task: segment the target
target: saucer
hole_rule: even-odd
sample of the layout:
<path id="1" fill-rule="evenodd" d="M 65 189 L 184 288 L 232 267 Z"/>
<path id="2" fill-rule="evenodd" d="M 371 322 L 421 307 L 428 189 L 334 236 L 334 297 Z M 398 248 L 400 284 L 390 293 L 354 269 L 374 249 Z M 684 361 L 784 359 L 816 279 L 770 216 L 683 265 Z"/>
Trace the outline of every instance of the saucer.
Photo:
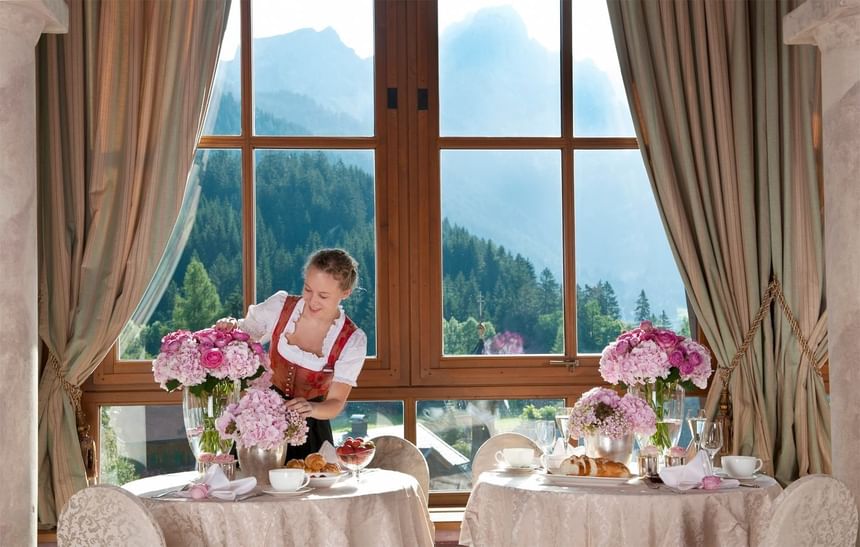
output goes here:
<path id="1" fill-rule="evenodd" d="M 525 466 L 512 466 L 499 464 L 495 467 L 494 471 L 501 473 L 520 474 L 526 474 L 531 473 L 540 468 L 538 466 L 533 464 Z"/>
<path id="2" fill-rule="evenodd" d="M 756 480 L 760 475 L 759 473 L 755 473 L 750 476 L 738 477 L 734 477 L 730 475 L 726 472 L 721 469 L 719 470 L 715 470 L 714 474 L 721 478 L 727 478 L 739 480 Z"/>
<path id="3" fill-rule="evenodd" d="M 280 496 L 291 496 L 303 494 L 313 490 L 313 488 L 307 486 L 294 491 L 282 491 L 271 489 L 263 489 L 262 492 L 266 494 Z"/>

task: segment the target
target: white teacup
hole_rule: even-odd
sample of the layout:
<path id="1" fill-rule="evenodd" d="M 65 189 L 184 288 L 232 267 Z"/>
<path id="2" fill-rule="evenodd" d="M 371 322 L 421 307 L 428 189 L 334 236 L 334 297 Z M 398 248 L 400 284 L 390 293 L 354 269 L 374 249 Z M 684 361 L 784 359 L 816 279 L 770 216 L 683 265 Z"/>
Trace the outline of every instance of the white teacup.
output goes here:
<path id="1" fill-rule="evenodd" d="M 568 455 L 561 453 L 563 454 L 545 454 L 541 455 L 540 460 L 544 468 L 551 471 L 559 468 L 563 462 L 567 459 Z"/>
<path id="2" fill-rule="evenodd" d="M 303 469 L 289 468 L 269 469 L 269 480 L 271 485 L 275 490 L 287 492 L 297 491 L 308 484 L 309 478 L 305 473 Z"/>
<path id="3" fill-rule="evenodd" d="M 506 448 L 496 452 L 495 457 L 497 463 L 509 466 L 510 467 L 527 467 L 533 464 L 534 460 L 534 450 L 530 448 Z"/>
<path id="4" fill-rule="evenodd" d="M 763 464 L 761 459 L 750 456 L 722 456 L 721 461 L 722 467 L 728 476 L 735 478 L 748 478 L 753 476 L 756 472 L 760 470 Z"/>

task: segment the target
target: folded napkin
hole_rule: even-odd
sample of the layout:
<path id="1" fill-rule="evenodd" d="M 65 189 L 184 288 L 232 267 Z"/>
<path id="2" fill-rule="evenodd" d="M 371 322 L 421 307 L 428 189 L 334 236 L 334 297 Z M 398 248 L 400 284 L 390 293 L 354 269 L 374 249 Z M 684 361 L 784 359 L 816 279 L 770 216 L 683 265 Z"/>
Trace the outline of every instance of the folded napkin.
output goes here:
<path id="1" fill-rule="evenodd" d="M 703 479 L 708 476 L 709 462 L 707 455 L 703 450 L 696 454 L 692 461 L 682 466 L 664 467 L 659 471 L 659 475 L 664 484 L 672 488 L 680 490 L 686 490 L 703 487 Z M 717 487 L 721 489 L 728 488 L 734 488 L 739 486 L 739 481 L 732 479 L 724 479 L 716 483 Z"/>
<path id="2" fill-rule="evenodd" d="M 249 493 L 255 488 L 257 483 L 256 478 L 252 477 L 245 478 L 233 481 L 227 479 L 219 465 L 210 465 L 205 474 L 202 481 L 192 484 L 190 488 L 176 494 L 179 496 L 197 499 L 214 498 L 230 501 L 233 501 Z"/>
<path id="3" fill-rule="evenodd" d="M 322 444 L 318 451 L 321 455 L 325 458 L 326 462 L 339 464 L 339 460 L 334 446 L 330 442 L 326 440 Z"/>

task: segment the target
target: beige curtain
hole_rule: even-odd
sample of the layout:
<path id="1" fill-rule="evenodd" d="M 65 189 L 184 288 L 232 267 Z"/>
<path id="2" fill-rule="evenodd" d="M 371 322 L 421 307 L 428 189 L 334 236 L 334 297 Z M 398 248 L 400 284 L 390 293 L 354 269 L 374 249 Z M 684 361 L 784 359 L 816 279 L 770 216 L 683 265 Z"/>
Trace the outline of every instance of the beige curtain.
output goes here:
<path id="1" fill-rule="evenodd" d="M 70 30 L 67 35 L 44 37 L 38 48 L 39 78 L 39 236 L 40 240 L 39 333 L 49 355 L 39 385 L 39 526 L 52 526 L 69 496 L 87 484 L 76 432 L 75 407 L 80 385 L 95 369 L 132 313 L 151 278 L 176 220 L 199 134 L 231 0 L 182 1 L 69 0 Z"/>
<path id="2" fill-rule="evenodd" d="M 773 275 L 782 283 L 788 308 L 797 317 L 802 337 L 808 340 L 815 363 L 801 355 L 799 338 L 794 336 L 781 307 L 772 304 L 748 351 L 730 377 L 734 424 L 733 453 L 755 454 L 765 460 L 765 469 L 785 483 L 803 474 L 830 471 L 829 403 L 816 368 L 826 359 L 826 340 L 821 206 L 812 121 L 820 119 L 817 57 L 813 47 L 784 46 L 781 34 L 781 19 L 799 1 L 711 0 L 703 2 L 607 0 L 622 72 L 644 160 L 661 215 L 693 309 L 721 367 L 729 365 L 750 328 Z M 723 383 L 717 378 L 709 395 L 708 406 L 715 409 Z"/>

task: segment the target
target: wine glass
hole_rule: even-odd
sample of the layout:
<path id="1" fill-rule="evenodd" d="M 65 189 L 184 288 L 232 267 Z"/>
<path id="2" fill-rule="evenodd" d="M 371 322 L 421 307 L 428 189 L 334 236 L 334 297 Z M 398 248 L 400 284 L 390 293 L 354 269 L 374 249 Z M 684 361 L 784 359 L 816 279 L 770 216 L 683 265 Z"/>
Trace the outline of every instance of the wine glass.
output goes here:
<path id="1" fill-rule="evenodd" d="M 554 421 L 546 420 L 541 420 L 536 422 L 535 426 L 536 436 L 536 440 L 544 453 L 544 454 L 549 455 L 551 454 L 556 438 L 556 425 Z"/>
<path id="2" fill-rule="evenodd" d="M 699 447 L 707 453 L 709 460 L 709 474 L 713 474 L 714 470 L 713 461 L 714 455 L 723 447 L 723 438 L 722 423 L 718 421 L 705 422 L 699 441 Z"/>
<path id="3" fill-rule="evenodd" d="M 707 420 L 705 409 L 690 409 L 687 414 L 687 421 L 691 434 L 691 440 L 688 449 L 692 446 L 695 446 L 697 450 L 701 449 L 700 445 L 700 441 L 705 424 Z"/>
<path id="4" fill-rule="evenodd" d="M 567 443 L 569 439 L 569 418 L 572 411 L 572 407 L 562 407 L 557 413 L 555 417 L 555 422 L 562 439 Z"/>

